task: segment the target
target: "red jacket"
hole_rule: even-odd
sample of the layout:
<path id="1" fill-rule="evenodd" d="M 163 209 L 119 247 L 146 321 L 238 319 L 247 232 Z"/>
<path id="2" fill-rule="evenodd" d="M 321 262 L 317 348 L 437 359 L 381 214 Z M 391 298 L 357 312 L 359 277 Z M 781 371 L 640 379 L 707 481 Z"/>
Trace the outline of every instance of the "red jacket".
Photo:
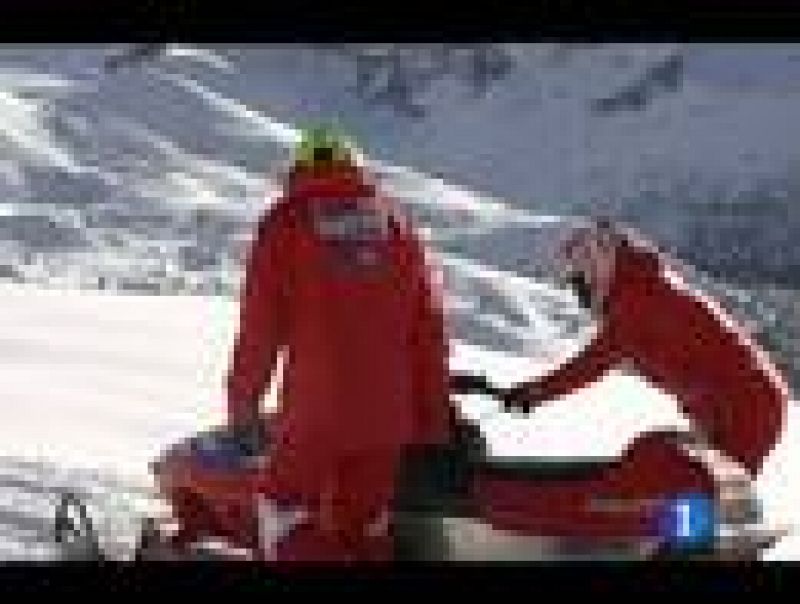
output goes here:
<path id="1" fill-rule="evenodd" d="M 232 423 L 243 422 L 251 417 L 275 367 L 279 352 L 286 356 L 275 429 L 276 453 L 272 471 L 279 486 L 298 493 L 318 490 L 321 468 L 346 455 L 396 451 L 406 444 L 447 441 L 451 417 L 447 376 L 448 351 L 442 307 L 421 244 L 398 215 L 394 205 L 375 191 L 356 169 L 344 167 L 321 174 L 305 172 L 292 175 L 284 197 L 262 218 L 247 267 L 241 301 L 240 327 L 228 380 L 229 412 Z"/>
<path id="2" fill-rule="evenodd" d="M 675 396 L 684 410 L 717 446 L 740 461 L 755 473 L 780 436 L 789 396 L 786 384 L 765 358 L 764 353 L 725 315 L 710 302 L 670 281 L 656 253 L 625 244 L 618 253 L 602 327 L 596 339 L 581 353 L 554 372 L 526 387 L 537 398 L 545 399 L 565 395 L 594 381 L 619 364 L 626 363 L 657 387 Z"/>

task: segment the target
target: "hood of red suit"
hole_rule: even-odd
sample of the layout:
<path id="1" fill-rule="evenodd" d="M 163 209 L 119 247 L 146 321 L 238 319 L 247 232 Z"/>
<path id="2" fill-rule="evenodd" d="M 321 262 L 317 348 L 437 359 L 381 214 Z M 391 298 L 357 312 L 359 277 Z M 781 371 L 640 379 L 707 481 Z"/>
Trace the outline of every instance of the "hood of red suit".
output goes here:
<path id="1" fill-rule="evenodd" d="M 332 163 L 321 166 L 305 167 L 296 167 L 286 176 L 285 191 L 288 196 L 295 198 L 357 198 L 374 197 L 376 193 L 375 187 L 363 170 L 358 167 L 348 163 Z"/>

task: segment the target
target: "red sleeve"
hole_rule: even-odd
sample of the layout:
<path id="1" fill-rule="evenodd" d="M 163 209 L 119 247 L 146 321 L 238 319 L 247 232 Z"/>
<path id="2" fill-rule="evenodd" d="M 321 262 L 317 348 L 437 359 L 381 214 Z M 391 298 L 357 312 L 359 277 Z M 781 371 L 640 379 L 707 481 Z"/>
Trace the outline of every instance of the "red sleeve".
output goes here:
<path id="1" fill-rule="evenodd" d="M 229 420 L 233 425 L 247 423 L 258 411 L 259 401 L 276 365 L 279 350 L 285 344 L 286 306 L 286 262 L 287 238 L 289 226 L 284 209 L 285 200 L 281 202 L 260 220 L 248 260 L 245 266 L 244 282 L 240 295 L 240 321 L 227 380 L 228 410 Z"/>
<path id="2" fill-rule="evenodd" d="M 446 329 L 442 294 L 437 273 L 432 265 L 428 263 L 423 245 L 415 239 L 411 239 L 411 255 L 410 266 L 415 286 L 414 318 L 412 342 L 412 356 L 414 364 L 414 375 L 413 396 L 417 406 L 418 439 L 422 442 L 434 443 L 446 441 L 452 422 L 449 391 L 449 345 Z"/>
<path id="3" fill-rule="evenodd" d="M 612 335 L 611 327 L 606 327 L 598 335 L 585 349 L 551 373 L 538 380 L 522 385 L 534 401 L 561 397 L 590 384 L 596 381 L 621 360 L 622 355 L 616 340 Z"/>

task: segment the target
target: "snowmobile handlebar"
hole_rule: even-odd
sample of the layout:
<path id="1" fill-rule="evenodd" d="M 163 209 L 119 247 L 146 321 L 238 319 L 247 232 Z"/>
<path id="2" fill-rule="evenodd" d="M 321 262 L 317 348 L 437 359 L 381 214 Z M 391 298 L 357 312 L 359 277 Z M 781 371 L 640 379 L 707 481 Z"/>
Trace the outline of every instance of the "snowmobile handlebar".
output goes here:
<path id="1" fill-rule="evenodd" d="M 503 389 L 491 383 L 486 376 L 466 373 L 452 373 L 450 380 L 450 390 L 455 394 L 483 394 L 493 398 L 502 400 L 504 393 Z"/>

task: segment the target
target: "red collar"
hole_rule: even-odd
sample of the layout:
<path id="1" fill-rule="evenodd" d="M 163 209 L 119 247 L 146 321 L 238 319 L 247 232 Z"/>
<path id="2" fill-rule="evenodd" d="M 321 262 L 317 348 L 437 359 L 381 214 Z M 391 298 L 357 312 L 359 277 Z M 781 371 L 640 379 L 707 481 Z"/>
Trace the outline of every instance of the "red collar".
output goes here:
<path id="1" fill-rule="evenodd" d="M 333 165 L 320 168 L 302 168 L 296 169 L 288 175 L 286 186 L 287 192 L 291 197 L 370 197 L 375 195 L 375 187 L 366 180 L 358 168 L 348 165 Z"/>

